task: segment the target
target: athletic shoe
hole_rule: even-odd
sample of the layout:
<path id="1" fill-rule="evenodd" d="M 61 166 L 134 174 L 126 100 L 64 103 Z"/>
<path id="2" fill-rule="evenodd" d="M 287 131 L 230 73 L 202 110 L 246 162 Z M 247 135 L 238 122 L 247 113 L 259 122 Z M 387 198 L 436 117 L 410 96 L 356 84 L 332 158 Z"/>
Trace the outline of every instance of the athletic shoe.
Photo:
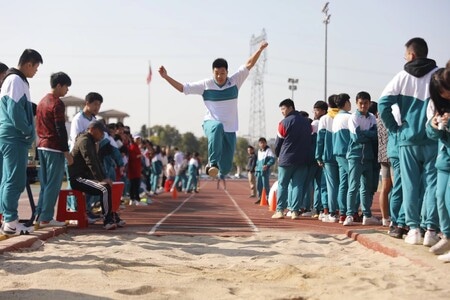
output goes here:
<path id="1" fill-rule="evenodd" d="M 33 232 L 34 230 L 34 226 L 28 227 L 23 224 L 18 222 L 18 220 L 14 220 L 16 221 L 8 222 L 3 222 L 2 226 L 1 227 L 1 232 L 5 235 L 27 235 Z"/>
<path id="2" fill-rule="evenodd" d="M 450 241 L 444 236 L 443 236 L 440 241 L 439 241 L 429 249 L 429 251 L 437 255 L 441 255 L 447 252 L 448 251 L 450 251 Z"/>
<path id="3" fill-rule="evenodd" d="M 321 214 L 316 213 L 312 215 L 311 218 L 316 219 L 318 219 L 320 215 Z"/>
<path id="4" fill-rule="evenodd" d="M 259 199 L 255 201 L 254 204 L 260 204 L 261 199 L 260 201 Z"/>
<path id="5" fill-rule="evenodd" d="M 434 230 L 427 230 L 424 236 L 423 243 L 423 245 L 429 247 L 433 246 L 439 242 L 439 237 Z"/>
<path id="6" fill-rule="evenodd" d="M 312 216 L 312 212 L 310 211 L 306 211 L 300 215 L 303 217 L 311 217 Z"/>
<path id="7" fill-rule="evenodd" d="M 390 216 L 389 218 L 382 218 L 382 226 L 385 227 L 389 227 L 391 222 Z"/>
<path id="8" fill-rule="evenodd" d="M 336 215 L 333 216 L 329 214 L 328 215 L 324 215 L 326 216 L 322 219 L 322 222 L 329 223 L 337 223 L 339 221 L 339 217 Z"/>
<path id="9" fill-rule="evenodd" d="M 407 234 L 408 232 L 405 228 L 401 227 L 394 227 L 394 228 L 392 231 L 390 227 L 390 230 L 388 232 L 389 236 L 399 239 L 403 239 L 403 236 Z"/>
<path id="10" fill-rule="evenodd" d="M 121 219 L 117 213 L 113 212 L 112 214 L 113 216 L 114 222 L 117 226 L 118 227 L 124 227 L 126 223 L 125 221 Z"/>
<path id="11" fill-rule="evenodd" d="M 318 215 L 318 220 L 321 221 L 322 221 L 325 215 L 323 212 L 320 212 L 319 217 Z"/>
<path id="12" fill-rule="evenodd" d="M 380 220 L 379 220 L 375 217 L 371 216 L 373 217 L 368 217 L 364 216 L 363 218 L 362 225 L 368 226 L 375 225 L 380 225 Z"/>
<path id="13" fill-rule="evenodd" d="M 355 213 L 353 216 L 353 221 L 356 222 L 361 223 L 363 221 L 363 217 L 358 214 L 360 213 Z"/>
<path id="14" fill-rule="evenodd" d="M 410 229 L 405 239 L 405 243 L 407 243 L 413 245 L 420 245 L 421 243 L 421 236 L 419 228 L 413 228 L 415 229 Z"/>
<path id="15" fill-rule="evenodd" d="M 63 227 L 67 225 L 67 223 L 65 222 L 60 222 L 53 219 L 49 221 L 41 221 L 39 222 L 39 226 L 40 228 L 51 227 Z"/>
<path id="16" fill-rule="evenodd" d="M 110 221 L 106 223 L 105 222 L 103 228 L 107 230 L 113 230 L 117 228 L 117 225 L 112 221 Z"/>
<path id="17" fill-rule="evenodd" d="M 347 216 L 343 223 L 343 226 L 350 226 L 354 225 L 354 220 L 352 216 Z"/>
<path id="18" fill-rule="evenodd" d="M 287 217 L 291 217 L 292 213 L 292 211 L 288 210 L 285 215 Z M 298 212 L 297 215 L 298 217 Z"/>
<path id="19" fill-rule="evenodd" d="M 291 215 L 291 219 L 294 219 L 292 220 L 297 219 L 299 218 L 299 214 L 298 211 L 292 211 Z"/>
<path id="20" fill-rule="evenodd" d="M 137 200 L 133 200 L 129 202 L 132 204 L 130 205 L 139 206 L 146 206 L 147 204 L 148 203 Z"/>
<path id="21" fill-rule="evenodd" d="M 339 218 L 339 223 L 342 224 L 343 224 L 346 218 L 346 216 L 344 215 L 340 215 Z"/>
<path id="22" fill-rule="evenodd" d="M 217 177 L 217 176 L 219 172 L 219 170 L 217 166 L 215 165 L 211 165 L 213 166 L 207 166 L 206 169 L 206 174 L 212 177 Z"/>
<path id="23" fill-rule="evenodd" d="M 438 256 L 438 260 L 440 260 L 444 262 L 450 262 L 450 252 L 447 253 L 442 255 L 440 255 Z"/>
<path id="24" fill-rule="evenodd" d="M 283 219 L 284 217 L 284 215 L 282 211 L 278 211 L 274 213 L 271 218 L 274 219 Z"/>

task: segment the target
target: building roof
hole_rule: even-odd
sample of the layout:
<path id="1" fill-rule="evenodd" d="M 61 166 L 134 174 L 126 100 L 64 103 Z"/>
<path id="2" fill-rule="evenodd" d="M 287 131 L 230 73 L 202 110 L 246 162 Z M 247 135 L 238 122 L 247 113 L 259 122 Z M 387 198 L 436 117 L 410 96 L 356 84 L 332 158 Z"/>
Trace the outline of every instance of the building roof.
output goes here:
<path id="1" fill-rule="evenodd" d="M 98 116 L 100 116 L 103 118 L 122 118 L 129 117 L 129 115 L 127 113 L 112 109 L 110 110 L 106 110 L 98 113 Z"/>

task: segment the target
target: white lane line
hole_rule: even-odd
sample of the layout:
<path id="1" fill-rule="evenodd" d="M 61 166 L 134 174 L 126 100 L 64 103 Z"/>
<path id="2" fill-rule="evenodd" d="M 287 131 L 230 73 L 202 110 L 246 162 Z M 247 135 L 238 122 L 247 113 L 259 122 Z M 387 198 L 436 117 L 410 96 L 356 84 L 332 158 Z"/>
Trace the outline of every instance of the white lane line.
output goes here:
<path id="1" fill-rule="evenodd" d="M 249 226 L 252 230 L 254 232 L 259 232 L 259 230 L 249 217 L 247 216 L 239 206 L 235 200 L 229 193 L 226 189 L 225 192 L 229 198 L 230 198 L 234 205 L 241 215 L 246 221 Z"/>
<path id="2" fill-rule="evenodd" d="M 158 229 L 165 220 L 166 220 L 180 209 L 182 208 L 185 203 L 191 199 L 195 194 L 192 194 L 182 202 L 181 203 L 181 204 L 159 221 L 156 223 L 148 233 L 149 235 L 153 235 Z"/>

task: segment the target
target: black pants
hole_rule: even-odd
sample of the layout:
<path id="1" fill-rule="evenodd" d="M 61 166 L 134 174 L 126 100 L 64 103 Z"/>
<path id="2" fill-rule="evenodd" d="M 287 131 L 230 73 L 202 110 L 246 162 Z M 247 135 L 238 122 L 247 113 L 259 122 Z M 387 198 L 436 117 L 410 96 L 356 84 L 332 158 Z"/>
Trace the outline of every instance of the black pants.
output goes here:
<path id="1" fill-rule="evenodd" d="M 141 179 L 139 178 L 132 178 L 134 179 L 130 179 L 130 189 L 129 193 L 130 197 L 131 200 L 135 200 L 140 201 L 139 191 L 140 189 Z"/>
<path id="2" fill-rule="evenodd" d="M 102 213 L 106 222 L 112 218 L 112 190 L 110 185 L 105 183 L 101 183 L 93 180 L 85 179 L 80 177 L 78 178 L 70 180 L 70 184 L 72 189 L 81 191 L 88 194 L 93 195 L 98 195 L 101 199 L 101 203 Z"/>

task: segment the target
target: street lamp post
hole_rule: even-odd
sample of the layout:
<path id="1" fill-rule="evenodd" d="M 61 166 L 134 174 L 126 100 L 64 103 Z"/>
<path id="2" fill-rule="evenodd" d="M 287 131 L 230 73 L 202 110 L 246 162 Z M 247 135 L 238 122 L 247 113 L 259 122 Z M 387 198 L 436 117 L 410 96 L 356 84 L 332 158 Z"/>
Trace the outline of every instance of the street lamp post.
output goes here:
<path id="1" fill-rule="evenodd" d="M 322 10 L 325 16 L 324 17 L 323 23 L 325 24 L 325 67 L 324 93 L 324 101 L 327 101 L 327 27 L 330 22 L 330 20 L 331 14 L 328 13 L 329 7 L 329 2 L 326 2 Z"/>
<path id="2" fill-rule="evenodd" d="M 297 90 L 298 79 L 290 78 L 288 80 L 289 86 L 289 90 L 293 91 L 292 92 L 292 96 L 291 98 L 293 101 L 294 97 L 294 91 Z"/>

